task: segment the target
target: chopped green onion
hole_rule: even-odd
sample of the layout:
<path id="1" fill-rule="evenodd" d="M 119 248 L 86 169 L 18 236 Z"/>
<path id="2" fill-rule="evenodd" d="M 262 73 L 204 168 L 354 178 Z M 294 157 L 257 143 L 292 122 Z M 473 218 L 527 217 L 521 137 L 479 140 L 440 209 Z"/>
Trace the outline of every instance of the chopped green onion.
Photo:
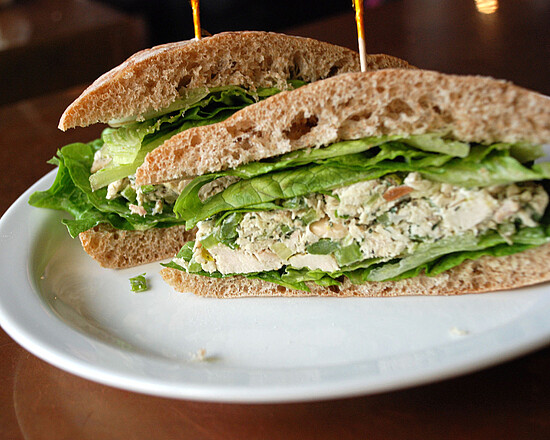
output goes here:
<path id="1" fill-rule="evenodd" d="M 145 273 L 144 273 L 137 276 L 130 278 L 131 291 L 136 292 L 142 292 L 148 290 L 148 287 L 147 282 L 145 277 Z"/>

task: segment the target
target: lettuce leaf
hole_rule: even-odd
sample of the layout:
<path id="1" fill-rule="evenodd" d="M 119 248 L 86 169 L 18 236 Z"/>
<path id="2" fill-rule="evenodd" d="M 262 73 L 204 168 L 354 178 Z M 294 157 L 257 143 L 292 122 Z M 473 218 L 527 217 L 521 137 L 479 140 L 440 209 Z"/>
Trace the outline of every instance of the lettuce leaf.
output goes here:
<path id="1" fill-rule="evenodd" d="M 546 179 L 550 178 L 550 163 L 542 163 L 529 166 L 522 163 L 511 155 L 509 150 L 495 150 L 480 159 L 475 154 L 465 159 L 461 160 L 454 159 L 439 169 L 426 169 L 418 170 L 427 178 L 434 181 L 443 182 L 468 187 L 484 187 L 517 182 L 532 181 Z"/>
<path id="2" fill-rule="evenodd" d="M 170 226 L 179 222 L 174 214 L 169 210 L 161 214 L 141 216 L 131 213 L 128 207 L 128 202 L 122 198 L 110 200 L 105 198 L 106 188 L 93 192 L 89 184 L 90 169 L 94 154 L 101 145 L 101 140 L 87 144 L 79 143 L 67 145 L 58 151 L 56 160 L 52 162 L 59 166 L 55 181 L 48 190 L 34 193 L 29 199 L 29 204 L 36 207 L 55 209 L 66 211 L 73 216 L 75 220 L 63 220 L 73 238 L 81 232 L 85 231 L 101 223 L 107 223 L 118 229 L 133 230 L 144 230 L 149 228 Z"/>
<path id="3" fill-rule="evenodd" d="M 434 243 L 421 243 L 413 254 L 400 259 L 399 261 L 382 264 L 374 268 L 368 268 L 367 281 L 383 281 L 393 279 L 409 271 L 450 253 L 478 251 L 492 247 L 506 242 L 505 239 L 496 233 L 490 233 L 482 237 L 477 237 L 472 233 L 468 233 L 458 236 L 453 236 L 442 239 Z"/>
<path id="4" fill-rule="evenodd" d="M 29 204 L 36 207 L 46 208 L 60 210 L 70 213 L 76 220 L 66 220 L 70 235 L 74 238 L 78 233 L 91 228 L 102 222 L 109 223 L 109 219 L 91 205 L 88 201 L 86 195 L 75 186 L 72 180 L 68 169 L 65 165 L 61 151 L 58 154 L 59 158 L 52 159 L 50 163 L 58 165 L 58 171 L 55 179 L 50 189 L 46 191 L 36 192 L 32 194 L 29 200 Z M 83 153 L 82 160 L 91 164 L 93 160 L 93 152 L 98 149 L 98 142 L 87 145 L 85 144 L 72 144 L 67 147 L 80 149 Z"/>
<path id="5" fill-rule="evenodd" d="M 508 183 L 546 179 L 550 177 L 550 163 L 532 165 L 524 164 L 512 156 L 511 144 L 496 144 L 492 146 L 473 146 L 468 156 L 464 158 L 412 148 L 404 142 L 382 138 L 367 138 L 362 140 L 338 143 L 322 149 L 292 152 L 271 160 L 258 162 L 222 172 L 201 176 L 193 180 L 180 195 L 174 207 L 174 212 L 185 221 L 187 229 L 193 227 L 199 222 L 217 214 L 239 210 L 253 210 L 257 206 L 268 203 L 278 205 L 279 201 L 315 193 L 326 193 L 334 189 L 362 181 L 379 178 L 394 173 L 419 172 L 428 179 L 466 187 L 482 187 Z M 242 179 L 202 203 L 198 195 L 201 187 L 217 178 L 226 175 L 238 176 Z"/>
<path id="6" fill-rule="evenodd" d="M 123 198 L 109 200 L 105 198 L 107 185 L 122 178 L 133 175 L 138 167 L 142 164 L 146 154 L 174 135 L 188 128 L 215 123 L 224 120 L 236 111 L 259 100 L 274 95 L 280 91 L 275 88 L 268 88 L 255 91 L 249 91 L 237 86 L 217 87 L 208 91 L 199 90 L 194 95 L 185 97 L 164 111 L 153 114 L 155 118 L 141 122 L 129 121 L 114 121 L 120 124 L 126 123 L 117 129 L 107 128 L 103 133 L 101 138 L 87 144 L 83 143 L 70 144 L 60 149 L 50 163 L 59 167 L 56 178 L 50 189 L 35 193 L 30 197 L 29 202 L 32 206 L 66 211 L 75 218 L 62 220 L 72 237 L 101 223 L 109 224 L 118 229 L 133 230 L 144 230 L 156 227 L 165 227 L 182 223 L 166 204 L 164 214 L 140 216 L 131 213 L 128 207 L 128 201 Z M 113 158 L 112 163 L 92 175 L 90 170 L 94 160 L 94 154 L 100 149 Z M 301 81 L 293 81 L 291 87 L 295 88 L 305 84 Z"/>

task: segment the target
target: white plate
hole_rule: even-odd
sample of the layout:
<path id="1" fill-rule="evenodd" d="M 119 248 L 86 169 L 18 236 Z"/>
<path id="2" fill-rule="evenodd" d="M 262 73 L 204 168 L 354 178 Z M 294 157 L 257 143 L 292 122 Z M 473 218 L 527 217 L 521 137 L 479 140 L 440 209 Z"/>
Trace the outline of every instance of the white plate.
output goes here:
<path id="1" fill-rule="evenodd" d="M 224 300 L 208 299 L 173 292 L 159 277 L 159 264 L 117 271 L 102 269 L 83 252 L 78 241 L 70 239 L 57 212 L 29 207 L 26 203 L 31 192 L 48 188 L 54 179 L 54 171 L 39 181 L 10 208 L 0 221 L 0 323 L 6 332 L 29 351 L 56 366 L 80 376 L 116 387 L 155 395 L 202 400 L 240 402 L 276 402 L 341 397 L 384 391 L 428 382 L 472 371 L 520 355 L 550 342 L 550 285 L 545 285 L 508 292 L 452 297 L 418 297 L 382 299 L 258 298 Z M 146 272 L 152 289 L 142 293 L 131 293 L 128 278 Z M 197 360 L 197 352 L 205 350 L 206 360 Z"/>

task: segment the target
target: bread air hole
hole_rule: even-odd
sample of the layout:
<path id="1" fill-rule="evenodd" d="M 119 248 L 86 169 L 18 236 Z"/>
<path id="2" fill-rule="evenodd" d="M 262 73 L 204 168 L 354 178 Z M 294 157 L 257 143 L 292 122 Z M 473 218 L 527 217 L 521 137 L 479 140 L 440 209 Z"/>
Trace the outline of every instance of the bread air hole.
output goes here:
<path id="1" fill-rule="evenodd" d="M 398 98 L 394 98 L 386 107 L 386 116 L 392 119 L 397 119 L 403 114 L 410 116 L 414 113 L 412 108 L 405 102 Z"/>
<path id="2" fill-rule="evenodd" d="M 327 76 L 328 77 L 336 76 L 340 70 L 342 66 L 340 64 L 336 63 L 329 69 Z"/>
<path id="3" fill-rule="evenodd" d="M 190 84 L 192 77 L 192 76 L 188 74 L 182 77 L 178 84 L 178 90 L 180 90 L 180 91 L 185 88 Z"/>
<path id="4" fill-rule="evenodd" d="M 431 98 L 427 95 L 422 95 L 418 100 L 418 104 L 424 109 L 426 109 L 430 107 Z"/>
<path id="5" fill-rule="evenodd" d="M 356 112 L 350 115 L 342 122 L 338 128 L 338 136 L 341 138 L 352 138 L 356 137 L 357 133 L 360 132 L 363 126 L 364 122 L 369 120 L 372 116 L 373 112 L 367 109 Z"/>
<path id="6" fill-rule="evenodd" d="M 306 118 L 304 112 L 300 112 L 294 119 L 291 124 L 289 129 L 284 132 L 285 136 L 290 140 L 294 141 L 299 139 L 311 131 L 318 123 L 318 119 L 316 115 L 312 115 Z"/>
<path id="7" fill-rule="evenodd" d="M 354 121 L 356 122 L 369 119 L 372 115 L 372 111 L 366 110 L 365 110 L 353 114 L 346 119 L 346 121 Z"/>
<path id="8" fill-rule="evenodd" d="M 194 146 L 201 143 L 202 139 L 200 135 L 198 134 L 193 134 L 193 135 L 189 141 L 190 145 L 193 146 Z"/>
<path id="9" fill-rule="evenodd" d="M 236 137 L 237 136 L 248 133 L 253 129 L 254 125 L 250 120 L 246 119 L 241 119 L 226 127 L 227 132 L 232 136 Z"/>
<path id="10" fill-rule="evenodd" d="M 246 151 L 251 149 L 252 148 L 252 144 L 250 142 L 248 138 L 244 138 L 241 136 L 239 136 L 236 140 L 236 142 L 240 148 L 242 150 Z"/>
<path id="11" fill-rule="evenodd" d="M 445 123 L 452 123 L 453 118 L 449 111 L 441 109 L 441 107 L 431 102 L 430 98 L 425 95 L 419 99 L 419 104 L 423 109 L 430 110 L 436 115 L 436 120 L 438 116 Z"/>
<path id="12" fill-rule="evenodd" d="M 295 53 L 292 59 L 292 63 L 289 70 L 290 78 L 295 79 L 300 79 L 304 64 L 304 58 L 302 53 L 300 52 L 296 52 L 298 53 Z"/>

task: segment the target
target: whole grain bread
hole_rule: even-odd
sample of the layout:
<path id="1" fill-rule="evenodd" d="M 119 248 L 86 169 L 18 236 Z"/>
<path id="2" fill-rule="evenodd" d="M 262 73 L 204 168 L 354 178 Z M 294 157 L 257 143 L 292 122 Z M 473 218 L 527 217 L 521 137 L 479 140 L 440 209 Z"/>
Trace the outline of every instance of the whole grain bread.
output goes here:
<path id="1" fill-rule="evenodd" d="M 371 282 L 355 286 L 346 278 L 341 286 L 322 287 L 312 283 L 307 284 L 311 291 L 293 290 L 276 284 L 247 279 L 243 277 L 215 278 L 195 275 L 171 268 L 162 269 L 161 274 L 164 280 L 176 290 L 180 292 L 190 292 L 200 296 L 222 298 L 265 296 L 326 296 L 349 297 L 379 297 L 425 295 L 452 295 L 507 290 L 532 285 L 550 280 L 550 272 L 547 265 L 550 260 L 550 243 L 521 253 L 500 257 L 483 257 L 477 260 L 467 260 L 460 265 L 436 276 L 430 277 L 423 275 L 399 281 Z"/>
<path id="2" fill-rule="evenodd" d="M 459 140 L 484 143 L 525 141 L 538 144 L 550 141 L 550 100 L 546 97 L 507 82 L 486 77 L 449 75 L 436 72 L 413 69 L 388 69 L 363 73 L 348 73 L 307 85 L 296 90 L 282 93 L 246 108 L 219 124 L 191 129 L 174 136 L 148 155 L 136 174 L 136 183 L 141 184 L 156 183 L 213 172 L 303 148 L 327 145 L 337 141 L 392 134 L 418 134 L 438 132 Z"/>
<path id="3" fill-rule="evenodd" d="M 105 224 L 101 224 L 78 235 L 85 251 L 103 267 L 110 268 L 126 268 L 173 257 L 185 242 L 194 239 L 195 230 L 186 231 L 184 226 L 175 226 L 167 228 L 155 228 L 144 231 L 135 231 L 119 230 Z"/>
<path id="4" fill-rule="evenodd" d="M 78 126 L 84 126 L 142 114 L 149 111 L 165 108 L 180 96 L 182 90 L 200 87 L 213 87 L 227 85 L 239 85 L 251 88 L 276 86 L 286 90 L 288 79 L 300 79 L 310 82 L 347 72 L 360 70 L 358 54 L 351 50 L 316 40 L 275 33 L 252 32 L 228 32 L 201 39 L 164 44 L 136 53 L 123 63 L 100 77 L 81 94 L 64 112 L 59 123 L 59 128 L 63 130 Z M 370 55 L 367 60 L 369 69 L 395 67 L 410 67 L 405 61 L 385 55 Z"/>

